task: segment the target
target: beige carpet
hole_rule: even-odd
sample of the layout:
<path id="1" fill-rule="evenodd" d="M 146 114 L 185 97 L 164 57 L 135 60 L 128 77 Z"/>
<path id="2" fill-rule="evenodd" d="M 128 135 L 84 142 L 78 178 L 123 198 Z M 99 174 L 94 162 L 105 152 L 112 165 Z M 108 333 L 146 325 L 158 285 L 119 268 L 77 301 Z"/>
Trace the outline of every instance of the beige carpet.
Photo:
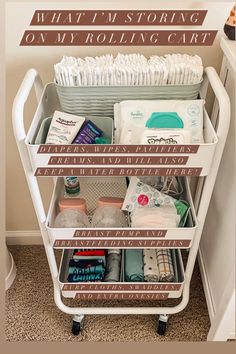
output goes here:
<path id="1" fill-rule="evenodd" d="M 185 310 L 178 314 L 172 315 L 169 320 L 169 325 L 165 336 L 159 336 L 156 331 L 157 316 L 151 315 L 146 315 L 120 316 L 116 315 L 110 316 L 100 316 L 96 315 L 86 316 L 84 329 L 80 335 L 76 337 L 71 334 L 71 324 L 72 316 L 63 313 L 57 309 L 53 299 L 53 289 L 47 262 L 43 247 L 39 246 L 18 246 L 10 248 L 17 267 L 17 277 L 12 287 L 6 292 L 6 341 L 102 341 L 111 342 L 115 341 L 126 342 L 191 341 L 205 341 L 207 336 L 210 324 L 203 290 L 198 267 L 196 265 L 191 285 L 190 301 Z M 98 303 L 103 306 L 110 305 L 121 305 L 117 302 Z M 176 300 L 168 300 L 165 304 L 171 305 L 177 303 Z M 75 301 L 67 299 L 66 304 L 75 305 Z M 145 306 L 147 303 L 134 302 L 133 305 L 138 305 Z M 148 302 L 152 306 L 158 302 Z M 95 306 L 96 303 L 89 304 Z"/>

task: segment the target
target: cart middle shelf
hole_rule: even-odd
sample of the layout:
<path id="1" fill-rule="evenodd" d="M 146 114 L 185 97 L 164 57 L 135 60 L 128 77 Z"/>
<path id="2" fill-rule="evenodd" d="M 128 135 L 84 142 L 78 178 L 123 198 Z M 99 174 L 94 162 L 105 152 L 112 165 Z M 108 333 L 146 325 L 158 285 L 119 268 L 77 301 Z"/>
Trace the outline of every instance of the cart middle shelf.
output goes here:
<path id="1" fill-rule="evenodd" d="M 190 204 L 190 211 L 188 215 L 185 227 L 167 228 L 154 229 L 147 226 L 146 228 L 132 228 L 130 222 L 129 213 L 127 216 L 128 227 L 122 228 L 54 228 L 55 219 L 59 211 L 59 200 L 65 197 L 65 191 L 63 178 L 58 177 L 56 182 L 53 193 L 47 217 L 46 224 L 50 240 L 54 248 L 66 248 L 70 249 L 75 248 L 165 248 L 190 248 L 198 224 L 190 189 L 189 183 L 186 177 L 181 178 L 183 189 L 183 198 Z M 80 183 L 81 191 L 79 197 L 84 198 L 86 201 L 89 218 L 91 218 L 96 208 L 99 197 L 107 196 L 124 198 L 127 190 L 127 180 L 123 177 L 80 177 Z"/>

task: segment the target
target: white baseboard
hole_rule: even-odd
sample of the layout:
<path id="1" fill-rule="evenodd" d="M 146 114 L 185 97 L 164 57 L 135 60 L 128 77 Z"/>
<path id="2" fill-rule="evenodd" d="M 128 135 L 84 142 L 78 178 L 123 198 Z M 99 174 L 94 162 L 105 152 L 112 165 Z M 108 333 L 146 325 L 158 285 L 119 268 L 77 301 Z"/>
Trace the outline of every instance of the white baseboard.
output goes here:
<path id="1" fill-rule="evenodd" d="M 205 296 L 207 304 L 210 320 L 211 322 L 215 315 L 215 313 L 214 304 L 212 298 L 211 292 L 207 275 L 207 273 L 203 258 L 202 256 L 201 247 L 199 247 L 198 258 L 198 262 L 201 275 Z"/>
<path id="2" fill-rule="evenodd" d="M 8 290 L 10 288 L 14 281 L 16 276 L 16 268 L 13 257 L 12 256 L 10 252 L 9 253 L 9 262 L 10 266 L 8 270 L 7 268 L 8 273 L 6 277 L 5 278 L 5 290 Z"/>
<path id="3" fill-rule="evenodd" d="M 231 332 L 228 339 L 233 340 L 235 340 L 236 336 L 235 338 L 235 332 Z"/>
<path id="4" fill-rule="evenodd" d="M 6 241 L 7 245 L 42 245 L 43 243 L 40 231 L 38 230 L 24 230 L 20 231 L 6 231 Z"/>

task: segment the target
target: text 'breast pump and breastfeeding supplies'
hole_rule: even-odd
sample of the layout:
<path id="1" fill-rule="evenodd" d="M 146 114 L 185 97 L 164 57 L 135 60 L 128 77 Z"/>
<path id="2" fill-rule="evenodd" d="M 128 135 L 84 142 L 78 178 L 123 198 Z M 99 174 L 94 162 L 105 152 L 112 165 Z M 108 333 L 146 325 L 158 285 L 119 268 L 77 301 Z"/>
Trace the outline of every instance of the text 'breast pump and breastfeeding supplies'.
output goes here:
<path id="1" fill-rule="evenodd" d="M 121 144 L 172 144 L 199 143 L 203 143 L 203 109 L 205 101 L 201 99 L 196 100 L 137 100 L 123 101 L 114 105 L 114 115 L 116 130 L 116 143 Z"/>

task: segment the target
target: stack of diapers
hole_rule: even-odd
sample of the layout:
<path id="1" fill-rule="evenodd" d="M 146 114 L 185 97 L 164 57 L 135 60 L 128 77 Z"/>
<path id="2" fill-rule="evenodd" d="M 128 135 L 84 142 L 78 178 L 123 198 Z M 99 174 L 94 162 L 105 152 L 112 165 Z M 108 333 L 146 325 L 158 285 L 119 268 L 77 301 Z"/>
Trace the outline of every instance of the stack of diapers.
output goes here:
<path id="1" fill-rule="evenodd" d="M 175 281 L 175 274 L 174 269 L 173 262 L 170 249 L 125 249 L 125 282 L 171 282 Z"/>
<path id="2" fill-rule="evenodd" d="M 114 105 L 114 117 L 116 129 L 115 134 L 115 139 L 116 143 L 121 144 L 168 144 L 203 143 L 203 110 L 205 101 L 201 99 L 196 100 L 137 100 L 123 101 Z"/>
<path id="3" fill-rule="evenodd" d="M 135 228 L 160 228 L 184 226 L 190 209 L 189 205 L 186 201 L 178 200 L 169 195 L 167 195 L 150 186 L 142 182 L 136 177 L 131 177 L 122 208 L 122 210 L 125 210 L 131 213 L 131 226 Z"/>
<path id="4" fill-rule="evenodd" d="M 154 55 L 147 59 L 146 57 L 140 54 L 119 54 L 114 58 L 111 54 L 101 56 L 80 58 L 64 56 L 60 62 L 54 65 L 55 76 L 55 80 L 57 84 L 65 86 L 131 86 L 154 85 L 164 85 L 169 84 L 178 85 L 199 83 L 202 79 L 203 73 L 203 66 L 201 58 L 196 55 L 193 56 L 185 54 L 170 54 L 163 56 L 158 56 Z"/>

